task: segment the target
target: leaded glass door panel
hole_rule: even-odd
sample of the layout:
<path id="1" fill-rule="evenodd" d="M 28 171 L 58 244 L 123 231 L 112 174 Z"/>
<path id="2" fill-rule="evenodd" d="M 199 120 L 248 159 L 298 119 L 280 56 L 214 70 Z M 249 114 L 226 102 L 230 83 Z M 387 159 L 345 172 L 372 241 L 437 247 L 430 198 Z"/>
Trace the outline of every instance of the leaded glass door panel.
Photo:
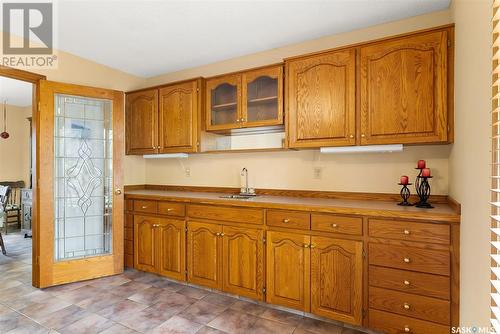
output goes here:
<path id="1" fill-rule="evenodd" d="M 40 161 L 39 179 L 40 203 L 40 239 L 35 241 L 35 247 L 39 247 L 39 262 L 40 285 L 43 287 L 115 274 L 123 271 L 123 207 L 122 180 L 123 130 L 123 93 L 114 91 L 52 82 L 42 81 L 40 91 Z"/>

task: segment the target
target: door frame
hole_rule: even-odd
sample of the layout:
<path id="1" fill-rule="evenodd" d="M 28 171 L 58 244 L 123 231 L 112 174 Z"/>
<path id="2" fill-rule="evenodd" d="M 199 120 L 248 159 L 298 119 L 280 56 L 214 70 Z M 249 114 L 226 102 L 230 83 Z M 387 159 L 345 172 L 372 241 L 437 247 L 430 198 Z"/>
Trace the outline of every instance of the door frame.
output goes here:
<path id="1" fill-rule="evenodd" d="M 31 83 L 33 87 L 32 94 L 33 94 L 32 101 L 32 159 L 32 219 L 32 278 L 32 285 L 36 287 L 40 287 L 40 269 L 38 260 L 40 255 L 39 242 L 40 235 L 39 230 L 39 207 L 38 203 L 39 197 L 38 181 L 39 167 L 39 162 L 38 155 L 40 151 L 38 147 L 40 130 L 39 125 L 39 112 L 40 90 L 40 81 L 46 79 L 46 76 L 22 70 L 12 68 L 0 65 L 0 76 L 23 81 Z"/>

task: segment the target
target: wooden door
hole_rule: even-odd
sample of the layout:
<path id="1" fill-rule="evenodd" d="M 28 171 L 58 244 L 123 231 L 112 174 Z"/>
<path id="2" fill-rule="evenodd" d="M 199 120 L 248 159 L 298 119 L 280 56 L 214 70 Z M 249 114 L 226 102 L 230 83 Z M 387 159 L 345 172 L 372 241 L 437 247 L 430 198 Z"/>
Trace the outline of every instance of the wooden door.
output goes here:
<path id="1" fill-rule="evenodd" d="M 362 291 L 363 257 L 362 253 L 364 244 L 360 241 L 334 239 L 325 237 L 311 236 L 311 312 L 315 314 L 348 323 L 357 325 L 361 325 L 362 321 Z"/>
<path id="2" fill-rule="evenodd" d="M 156 231 L 158 239 L 157 243 L 158 247 L 157 258 L 158 256 L 158 273 L 167 277 L 181 281 L 185 280 L 185 223 L 183 220 L 171 219 L 159 219 L 159 226 Z"/>
<path id="3" fill-rule="evenodd" d="M 200 105 L 199 96 L 200 80 L 196 80 L 165 87 L 159 90 L 159 153 L 180 152 L 195 152 L 198 150 L 199 132 L 199 103 Z"/>
<path id="4" fill-rule="evenodd" d="M 155 231 L 159 226 L 159 218 L 147 216 L 134 215 L 134 243 L 135 247 L 134 258 L 134 269 L 150 272 L 157 272 L 158 270 L 157 256 L 156 252 L 158 239 L 155 236 Z"/>
<path id="5" fill-rule="evenodd" d="M 154 89 L 127 94 L 126 97 L 126 122 L 125 126 L 126 140 L 126 154 L 129 155 L 139 154 L 137 155 L 157 153 L 158 144 L 158 89 Z"/>
<path id="6" fill-rule="evenodd" d="M 438 31 L 375 43 L 360 49 L 361 59 L 360 103 L 361 113 L 361 144 L 384 144 L 446 142 L 448 127 L 447 118 L 447 47 L 448 37 L 446 31 Z"/>
<path id="7" fill-rule="evenodd" d="M 271 67 L 242 73 L 242 127 L 249 127 L 279 125 L 283 124 L 283 65 Z"/>
<path id="8" fill-rule="evenodd" d="M 241 105 L 241 75 L 228 75 L 206 80 L 206 128 L 208 131 L 227 130 L 241 127 L 242 116 Z"/>
<path id="9" fill-rule="evenodd" d="M 264 256 L 263 251 L 263 231 L 257 229 L 223 226 L 222 240 L 223 242 L 222 261 L 223 273 L 223 290 L 230 293 L 254 299 L 262 300 L 263 292 L 264 275 L 263 260 Z"/>
<path id="10" fill-rule="evenodd" d="M 310 236 L 300 234 L 270 231 L 267 231 L 267 268 L 266 272 L 267 278 L 267 290 L 266 294 L 268 303 L 280 305 L 308 312 L 310 308 L 309 298 L 310 288 L 310 249 L 309 251 Z"/>
<path id="11" fill-rule="evenodd" d="M 288 113 L 288 123 L 287 127 L 289 142 L 289 146 L 298 148 L 305 147 L 340 146 L 356 145 L 356 127 L 355 92 L 356 88 L 355 75 L 356 54 L 354 49 L 347 50 L 335 52 L 293 60 L 286 62 L 286 109 Z"/>
<path id="12" fill-rule="evenodd" d="M 188 282 L 205 286 L 212 288 L 221 289 L 222 285 L 221 272 L 221 240 L 222 226 L 217 224 L 193 222 L 188 223 L 188 249 L 187 254 L 188 258 L 187 262 L 188 270 Z"/>
<path id="13" fill-rule="evenodd" d="M 36 202 L 37 211 L 36 238 L 34 245 L 37 256 L 34 262 L 35 283 L 40 288 L 116 274 L 123 272 L 124 256 L 124 213 L 122 188 L 123 152 L 124 97 L 123 92 L 40 80 L 40 103 L 36 123 L 39 130 L 37 139 Z"/>

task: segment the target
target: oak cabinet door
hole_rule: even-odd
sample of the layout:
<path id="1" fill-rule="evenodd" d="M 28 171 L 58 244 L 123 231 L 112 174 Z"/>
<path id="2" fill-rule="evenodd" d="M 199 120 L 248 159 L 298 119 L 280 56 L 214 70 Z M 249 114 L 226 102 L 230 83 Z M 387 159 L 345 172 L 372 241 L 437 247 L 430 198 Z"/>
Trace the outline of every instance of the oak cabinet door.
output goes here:
<path id="1" fill-rule="evenodd" d="M 155 233 L 156 225 L 158 225 L 158 218 L 145 216 L 135 215 L 134 218 L 134 241 L 135 245 L 134 264 L 135 269 L 144 271 L 153 272 L 157 271 L 156 243 Z"/>
<path id="2" fill-rule="evenodd" d="M 176 152 L 196 152 L 198 147 L 198 127 L 199 120 L 198 81 L 197 80 L 165 87 L 160 89 L 159 94 L 159 153 Z"/>
<path id="3" fill-rule="evenodd" d="M 298 148 L 305 147 L 338 146 L 356 145 L 356 113 L 355 106 L 356 102 L 355 93 L 356 86 L 355 77 L 356 51 L 352 49 L 287 61 L 286 66 L 286 83 L 287 91 L 286 100 L 288 116 L 288 129 L 289 146 Z"/>
<path id="4" fill-rule="evenodd" d="M 213 288 L 221 289 L 222 285 L 220 256 L 221 252 L 220 236 L 222 232 L 222 226 L 217 224 L 202 223 L 194 222 L 188 222 L 188 259 L 187 263 L 188 267 L 188 281 L 197 284 Z"/>
<path id="5" fill-rule="evenodd" d="M 267 302 L 305 311 L 309 311 L 310 307 L 309 301 L 310 285 L 310 252 L 308 246 L 310 242 L 310 236 L 299 234 L 267 231 L 267 268 L 266 272 L 267 278 Z"/>
<path id="6" fill-rule="evenodd" d="M 360 325 L 362 321 L 362 300 L 363 246 L 362 241 L 342 240 L 323 237 L 311 236 L 311 312 L 318 315 L 353 324 Z"/>
<path id="7" fill-rule="evenodd" d="M 241 108 L 241 75 L 229 75 L 206 80 L 206 86 L 206 129 L 210 131 L 225 130 L 240 128 L 241 126 L 242 113 Z"/>
<path id="8" fill-rule="evenodd" d="M 126 95 L 126 154 L 130 155 L 137 154 L 149 154 L 157 152 L 158 140 L 158 90 L 155 89 L 128 94 Z"/>
<path id="9" fill-rule="evenodd" d="M 263 268 L 263 231 L 258 229 L 242 228 L 224 226 L 222 235 L 223 249 L 222 255 L 223 269 L 223 290 L 227 292 L 254 299 L 262 299 L 263 293 L 263 281 L 264 277 Z"/>
<path id="10" fill-rule="evenodd" d="M 185 223 L 183 220 L 167 219 L 160 219 L 159 226 L 156 231 L 158 238 L 158 262 L 159 274 L 178 280 L 185 280 Z"/>
<path id="11" fill-rule="evenodd" d="M 443 142 L 447 140 L 448 123 L 447 96 L 447 31 L 438 31 L 376 43 L 360 49 L 361 93 L 360 99 L 361 119 L 361 144 L 386 144 L 436 142 Z"/>

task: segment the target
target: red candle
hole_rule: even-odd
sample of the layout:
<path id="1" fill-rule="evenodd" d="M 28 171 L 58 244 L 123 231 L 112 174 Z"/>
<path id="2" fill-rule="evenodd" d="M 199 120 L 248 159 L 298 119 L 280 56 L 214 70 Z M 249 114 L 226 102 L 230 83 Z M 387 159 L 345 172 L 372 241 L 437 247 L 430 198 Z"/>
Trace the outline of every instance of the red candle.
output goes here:
<path id="1" fill-rule="evenodd" d="M 421 176 L 424 177 L 429 177 L 431 176 L 431 172 L 429 168 L 423 168 L 422 171 Z"/>
<path id="2" fill-rule="evenodd" d="M 418 160 L 417 164 L 417 168 L 420 169 L 424 169 L 426 166 L 426 161 L 424 160 Z"/>
<path id="3" fill-rule="evenodd" d="M 400 180 L 400 184 L 404 185 L 408 185 L 409 181 L 409 177 L 404 175 L 402 176 L 401 176 Z"/>

